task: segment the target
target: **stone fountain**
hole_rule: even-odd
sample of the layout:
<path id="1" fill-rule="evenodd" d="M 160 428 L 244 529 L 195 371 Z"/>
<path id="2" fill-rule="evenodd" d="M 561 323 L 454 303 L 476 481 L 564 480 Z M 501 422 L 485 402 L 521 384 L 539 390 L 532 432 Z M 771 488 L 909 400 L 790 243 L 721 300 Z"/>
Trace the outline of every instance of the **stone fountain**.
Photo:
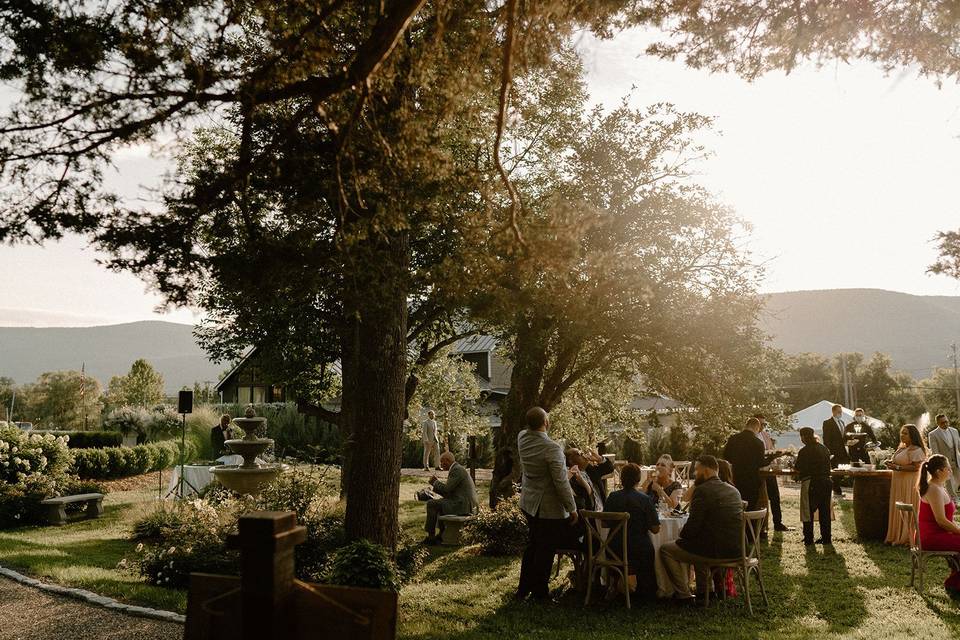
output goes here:
<path id="1" fill-rule="evenodd" d="M 287 469 L 286 465 L 275 463 L 268 464 L 257 461 L 258 456 L 273 444 L 273 439 L 258 437 L 265 431 L 266 418 L 256 416 L 252 406 L 247 406 L 244 418 L 236 418 L 232 421 L 243 430 L 245 434 L 243 438 L 226 440 L 225 445 L 234 453 L 243 457 L 243 463 L 239 465 L 226 465 L 211 467 L 210 471 L 224 487 L 242 494 L 257 495 L 264 486 L 277 478 L 279 474 Z"/>

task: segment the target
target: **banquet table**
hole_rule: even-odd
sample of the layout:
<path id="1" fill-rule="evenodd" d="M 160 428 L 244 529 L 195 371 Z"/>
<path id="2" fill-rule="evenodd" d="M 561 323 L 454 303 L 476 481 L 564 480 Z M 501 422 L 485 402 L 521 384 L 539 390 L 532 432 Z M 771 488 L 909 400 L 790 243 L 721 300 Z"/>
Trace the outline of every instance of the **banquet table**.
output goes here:
<path id="1" fill-rule="evenodd" d="M 187 464 L 182 466 L 184 479 L 183 490 L 183 497 L 195 496 L 211 483 L 213 479 L 209 464 L 199 465 L 191 465 Z M 177 465 L 173 469 L 167 493 L 168 497 L 176 493 L 177 486 L 180 476 L 181 466 Z"/>
<path id="2" fill-rule="evenodd" d="M 683 526 L 687 520 L 687 516 L 660 516 L 660 530 L 657 534 L 651 533 L 649 534 L 655 550 L 655 571 L 657 583 L 657 597 L 662 598 L 671 598 L 674 594 L 674 589 L 669 579 L 661 558 L 660 549 L 662 545 L 677 539 Z"/>
<path id="3" fill-rule="evenodd" d="M 834 469 L 831 473 L 832 477 L 849 477 L 853 479 L 853 507 L 857 536 L 863 540 L 874 540 L 883 541 L 887 533 L 891 479 L 893 472 L 889 470 L 880 470 L 851 467 Z M 795 473 L 792 469 L 766 469 L 761 471 L 762 477 L 791 476 Z M 765 483 L 761 483 L 761 506 L 767 506 Z"/>

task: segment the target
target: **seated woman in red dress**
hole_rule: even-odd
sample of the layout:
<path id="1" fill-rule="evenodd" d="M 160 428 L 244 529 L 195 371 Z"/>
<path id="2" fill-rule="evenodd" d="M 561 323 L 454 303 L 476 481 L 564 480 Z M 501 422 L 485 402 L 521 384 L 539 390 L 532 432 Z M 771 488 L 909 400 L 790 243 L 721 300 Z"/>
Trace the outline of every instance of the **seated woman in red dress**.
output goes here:
<path id="1" fill-rule="evenodd" d="M 960 555 L 960 527 L 953 522 L 955 507 L 943 484 L 951 477 L 952 471 L 948 460 L 943 456 L 938 454 L 930 457 L 921 467 L 919 485 L 919 492 L 921 497 L 919 513 L 919 534 L 922 546 L 925 551 L 955 551 Z M 946 590 L 953 597 L 960 597 L 960 558 L 956 557 L 950 559 L 951 573 L 944 584 Z"/>

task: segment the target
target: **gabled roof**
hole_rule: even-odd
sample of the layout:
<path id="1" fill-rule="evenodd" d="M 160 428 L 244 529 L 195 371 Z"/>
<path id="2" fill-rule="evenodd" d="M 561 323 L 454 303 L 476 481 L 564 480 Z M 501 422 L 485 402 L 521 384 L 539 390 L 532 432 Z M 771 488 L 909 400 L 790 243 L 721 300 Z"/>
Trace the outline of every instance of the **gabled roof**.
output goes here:
<path id="1" fill-rule="evenodd" d="M 457 353 L 466 353 L 487 352 L 494 351 L 498 345 L 495 337 L 487 335 L 477 334 L 459 340 L 455 343 L 454 348 Z"/>

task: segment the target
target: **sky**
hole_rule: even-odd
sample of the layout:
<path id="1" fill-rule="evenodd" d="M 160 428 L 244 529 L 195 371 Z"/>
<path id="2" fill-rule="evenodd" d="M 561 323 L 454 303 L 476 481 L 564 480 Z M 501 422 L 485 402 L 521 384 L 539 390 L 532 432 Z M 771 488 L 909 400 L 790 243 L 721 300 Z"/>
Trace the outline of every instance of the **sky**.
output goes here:
<path id="1" fill-rule="evenodd" d="M 888 76 L 867 63 L 837 64 L 818 69 L 810 65 L 788 75 L 777 72 L 750 83 L 735 76 L 688 69 L 680 62 L 658 60 L 642 54 L 650 34 L 633 30 L 601 42 L 586 34 L 578 40 L 593 101 L 613 106 L 627 95 L 636 108 L 662 101 L 715 118 L 713 131 L 701 139 L 712 155 L 697 166 L 697 179 L 753 227 L 745 245 L 765 267 L 764 292 L 846 288 L 879 288 L 921 295 L 960 295 L 960 282 L 925 272 L 937 256 L 933 240 L 937 231 L 960 228 L 960 87 L 950 83 L 941 88 L 909 71 Z M 73 237 L 41 247 L 0 247 L 0 326 L 80 326 L 150 319 L 192 323 L 200 316 L 189 308 L 157 313 L 161 300 L 131 274 L 107 272 L 81 238 Z M 124 151 L 117 159 L 119 173 L 111 179 L 126 190 L 153 183 L 166 168 L 165 161 L 140 148 Z"/>

